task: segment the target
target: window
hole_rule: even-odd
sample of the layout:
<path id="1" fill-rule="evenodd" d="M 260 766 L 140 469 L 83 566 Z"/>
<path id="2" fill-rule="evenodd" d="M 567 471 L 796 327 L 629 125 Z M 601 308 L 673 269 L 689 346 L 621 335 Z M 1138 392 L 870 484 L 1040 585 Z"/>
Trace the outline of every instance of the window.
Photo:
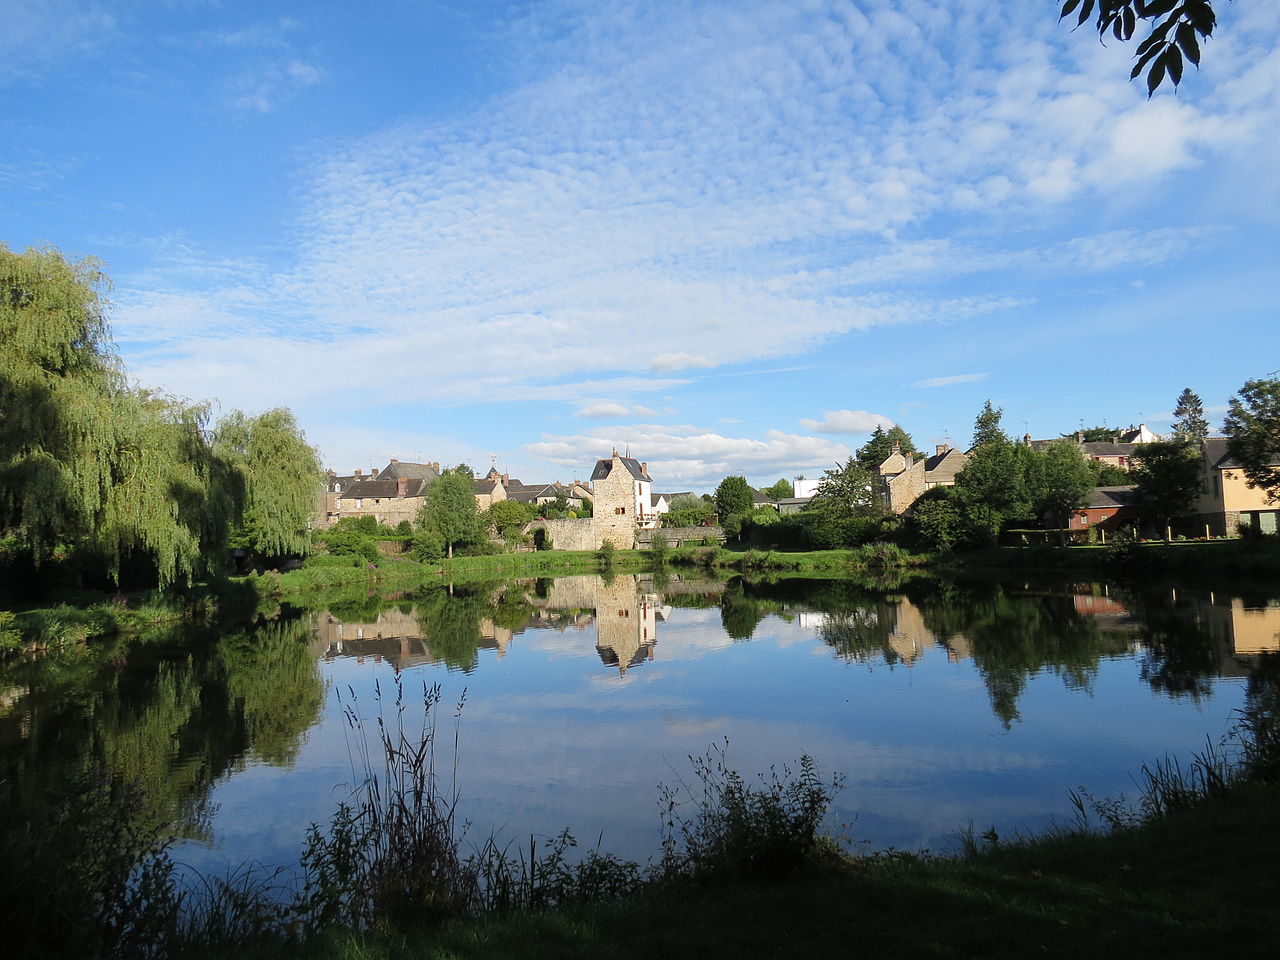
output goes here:
<path id="1" fill-rule="evenodd" d="M 625 515 L 625 507 L 616 507 L 614 510 L 615 515 Z"/>
<path id="2" fill-rule="evenodd" d="M 355 504 L 357 509 L 361 509 L 362 507 L 362 499 L 356 499 Z"/>

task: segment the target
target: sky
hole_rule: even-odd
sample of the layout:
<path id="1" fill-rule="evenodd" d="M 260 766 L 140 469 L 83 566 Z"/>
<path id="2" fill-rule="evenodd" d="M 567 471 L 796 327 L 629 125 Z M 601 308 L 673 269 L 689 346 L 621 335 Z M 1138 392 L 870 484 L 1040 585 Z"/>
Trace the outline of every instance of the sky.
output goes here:
<path id="1" fill-rule="evenodd" d="M 1215 425 L 1239 386 L 1280 369 L 1280 3 L 1216 2 L 1219 26 L 1177 91 L 1128 82 L 1133 48 L 1057 22 L 1057 2 L 965 0 L 534 2 L 135 0 L 0 0 L 0 241 L 13 250 L 45 245 L 106 263 L 116 345 L 138 385 L 251 413 L 288 405 L 328 466 L 343 474 L 396 458 L 497 467 L 528 483 L 583 478 L 613 448 L 647 462 L 657 490 L 709 490 L 730 473 L 762 485 L 835 467 L 882 425 L 899 422 L 922 448 L 967 444 L 984 399 L 1002 408 L 1007 432 L 1044 439 L 1094 425 L 1168 427 L 1178 393 L 1193 388 Z"/>

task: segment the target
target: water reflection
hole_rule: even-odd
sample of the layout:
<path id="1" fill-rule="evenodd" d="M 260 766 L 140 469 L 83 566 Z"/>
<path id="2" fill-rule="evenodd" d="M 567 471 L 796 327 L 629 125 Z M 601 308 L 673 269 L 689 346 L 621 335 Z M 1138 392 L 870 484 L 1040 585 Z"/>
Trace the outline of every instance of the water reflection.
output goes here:
<path id="1" fill-rule="evenodd" d="M 148 802 L 136 815 L 205 844 L 225 843 L 227 863 L 295 851 L 306 822 L 327 817 L 350 759 L 326 679 L 358 687 L 392 671 L 459 672 L 470 693 L 463 760 L 472 815 L 516 833 L 574 825 L 584 837 L 608 825 L 614 848 L 641 858 L 652 848 L 653 784 L 670 777 L 671 763 L 725 734 L 735 738 L 742 770 L 762 770 L 807 751 L 851 776 L 860 830 L 880 844 L 920 845 L 966 821 L 1026 823 L 1083 781 L 1103 794 L 1154 755 L 1199 747 L 1207 733 L 1216 737 L 1242 699 L 1273 696 L 1280 667 L 1280 590 L 1187 590 L 1151 585 L 913 579 L 905 582 L 698 580 L 582 576 L 497 583 L 438 585 L 397 595 L 337 594 L 304 616 L 282 614 L 225 637 L 188 629 L 85 650 L 72 657 L 11 664 L 0 670 L 0 781 L 11 822 L 21 823 L 68 779 L 86 769 L 141 786 Z"/>
<path id="2" fill-rule="evenodd" d="M 308 647 L 309 621 L 299 616 L 285 616 L 221 638 L 187 630 L 160 631 L 143 640 L 91 647 L 63 656 L 5 666 L 5 698 L 0 709 L 0 788 L 7 813 L 21 823 L 25 812 L 38 821 L 44 797 L 59 793 L 59 785 L 85 774 L 96 780 L 128 783 L 138 788 L 147 802 L 136 811 L 140 827 L 162 825 L 180 837 L 208 839 L 209 786 L 251 761 L 286 767 L 295 759 L 305 731 L 319 719 L 325 687 Z"/>
<path id="3" fill-rule="evenodd" d="M 315 645 L 322 658 L 351 657 L 389 663 L 396 671 L 424 664 L 438 664 L 468 673 L 476 668 L 480 650 L 493 650 L 501 661 L 515 637 L 528 629 L 594 631 L 596 651 L 603 665 L 617 670 L 620 675 L 655 658 L 659 626 L 676 606 L 711 606 L 723 592 L 723 583 L 663 577 L 660 592 L 652 576 L 572 576 L 559 578 L 461 586 L 447 585 L 388 598 L 369 597 L 357 603 L 331 607 L 318 613 Z"/>

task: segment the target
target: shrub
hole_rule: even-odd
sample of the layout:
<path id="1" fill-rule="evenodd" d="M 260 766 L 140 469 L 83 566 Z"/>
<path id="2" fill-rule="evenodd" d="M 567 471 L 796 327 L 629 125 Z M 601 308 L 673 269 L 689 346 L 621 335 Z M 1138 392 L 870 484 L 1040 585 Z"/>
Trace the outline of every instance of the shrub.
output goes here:
<path id="1" fill-rule="evenodd" d="M 727 740 L 700 757 L 690 757 L 698 785 L 660 786 L 663 821 L 663 847 L 661 870 L 668 877 L 694 877 L 774 876 L 798 871 L 813 854 L 819 837 L 818 830 L 832 801 L 844 784 L 840 775 L 824 781 L 812 757 L 802 755 L 798 774 L 785 766 L 760 776 L 758 784 L 751 784 L 726 764 Z"/>

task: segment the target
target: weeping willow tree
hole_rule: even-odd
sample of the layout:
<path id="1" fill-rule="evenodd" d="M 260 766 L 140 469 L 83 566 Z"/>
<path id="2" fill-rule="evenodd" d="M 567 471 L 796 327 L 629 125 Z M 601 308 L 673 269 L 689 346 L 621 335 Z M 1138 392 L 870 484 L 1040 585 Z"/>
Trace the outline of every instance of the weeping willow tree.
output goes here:
<path id="1" fill-rule="evenodd" d="M 12 536 L 29 550 L 37 565 L 62 546 L 94 561 L 118 584 L 123 579 L 167 585 L 215 568 L 225 556 L 230 530 L 242 522 L 258 551 L 272 555 L 304 551 L 310 518 L 319 496 L 319 464 L 288 410 L 272 410 L 253 420 L 235 412 L 210 438 L 208 406 L 130 387 L 113 345 L 106 316 L 108 282 L 97 260 L 69 259 L 49 247 L 16 254 L 0 244 L 0 535 Z"/>
<path id="2" fill-rule="evenodd" d="M 214 436 L 214 450 L 234 473 L 236 482 L 244 497 L 242 522 L 234 538 L 235 545 L 269 557 L 304 553 L 310 548 L 309 529 L 322 496 L 321 469 L 317 453 L 307 442 L 292 413 L 284 408 L 276 408 L 252 418 L 237 410 L 220 420 Z"/>
<path id="3" fill-rule="evenodd" d="M 52 249 L 30 250 L 19 256 L 0 244 L 0 528 L 19 537 L 40 561 L 55 545 L 92 533 L 121 468 L 122 431 L 111 408 L 124 391 L 123 371 L 114 351 L 105 312 L 108 283 L 97 260 L 69 261 Z"/>

